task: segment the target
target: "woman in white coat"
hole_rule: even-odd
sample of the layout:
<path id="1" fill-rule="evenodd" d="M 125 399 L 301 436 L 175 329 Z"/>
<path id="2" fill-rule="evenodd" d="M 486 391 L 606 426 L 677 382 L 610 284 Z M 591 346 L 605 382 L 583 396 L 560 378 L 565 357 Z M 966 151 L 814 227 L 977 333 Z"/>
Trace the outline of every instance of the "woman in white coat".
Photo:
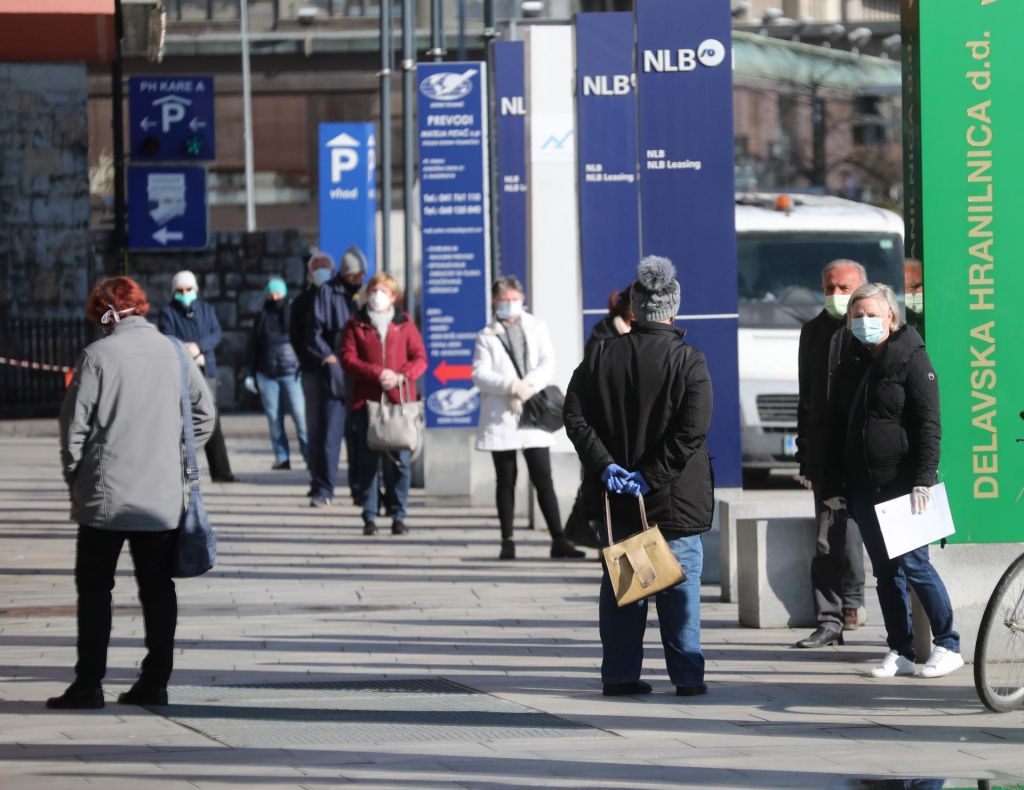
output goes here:
<path id="1" fill-rule="evenodd" d="M 586 556 L 565 538 L 551 475 L 549 448 L 553 439 L 552 434 L 538 428 L 520 427 L 519 420 L 523 404 L 551 383 L 554 376 L 554 355 L 548 330 L 543 321 L 523 311 L 523 288 L 516 277 L 502 277 L 492 285 L 492 303 L 495 319 L 477 335 L 473 365 L 473 382 L 482 394 L 476 445 L 478 450 L 491 452 L 496 472 L 496 500 L 502 539 L 499 559 L 510 560 L 515 558 L 513 527 L 517 470 L 516 452 L 522 450 L 538 501 L 552 539 L 551 557 L 577 559 Z"/>

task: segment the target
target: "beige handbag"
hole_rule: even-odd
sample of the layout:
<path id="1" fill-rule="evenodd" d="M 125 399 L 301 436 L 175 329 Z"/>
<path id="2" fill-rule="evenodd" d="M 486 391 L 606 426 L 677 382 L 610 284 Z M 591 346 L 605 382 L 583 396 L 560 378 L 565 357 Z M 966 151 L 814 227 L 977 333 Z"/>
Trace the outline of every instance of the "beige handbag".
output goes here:
<path id="1" fill-rule="evenodd" d="M 638 499 L 643 530 L 617 543 L 613 543 L 610 498 L 606 492 L 605 497 L 605 507 L 609 546 L 603 549 L 604 559 L 618 606 L 625 606 L 683 582 L 686 576 L 658 526 L 648 524 L 642 494 Z"/>
<path id="2" fill-rule="evenodd" d="M 422 402 L 410 400 L 410 388 L 403 378 L 399 383 L 400 403 L 395 404 L 389 401 L 386 394 L 382 393 L 379 403 L 371 401 L 367 403 L 368 413 L 367 444 L 370 449 L 381 451 L 392 451 L 409 450 L 416 458 L 422 448 L 424 431 L 424 414 Z"/>

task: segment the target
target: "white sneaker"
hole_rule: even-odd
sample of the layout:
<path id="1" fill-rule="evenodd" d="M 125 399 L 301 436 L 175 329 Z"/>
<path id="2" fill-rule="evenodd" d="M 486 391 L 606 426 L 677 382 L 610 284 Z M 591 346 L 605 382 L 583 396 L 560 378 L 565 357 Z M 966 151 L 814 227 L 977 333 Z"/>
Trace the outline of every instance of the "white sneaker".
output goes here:
<path id="1" fill-rule="evenodd" d="M 921 677 L 934 678 L 945 676 L 964 666 L 964 661 L 961 654 L 940 646 L 935 646 L 920 673 Z"/>
<path id="2" fill-rule="evenodd" d="M 878 665 L 871 669 L 869 673 L 871 677 L 878 678 L 888 678 L 896 676 L 914 675 L 916 670 L 915 664 L 908 659 L 902 656 L 896 650 L 890 650 Z"/>

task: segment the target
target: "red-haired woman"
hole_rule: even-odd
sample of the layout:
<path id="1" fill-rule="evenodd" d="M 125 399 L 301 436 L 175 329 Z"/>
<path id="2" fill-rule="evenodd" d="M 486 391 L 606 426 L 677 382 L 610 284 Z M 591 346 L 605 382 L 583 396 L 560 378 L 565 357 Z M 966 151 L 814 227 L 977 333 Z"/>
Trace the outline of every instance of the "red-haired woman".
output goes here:
<path id="1" fill-rule="evenodd" d="M 111 624 L 111 598 L 117 561 L 125 540 L 129 543 L 144 616 L 146 653 L 137 683 L 117 701 L 126 704 L 167 704 L 166 686 L 171 673 L 177 605 L 171 570 L 173 539 L 183 508 L 184 481 L 182 460 L 181 375 L 173 340 L 165 337 L 144 317 L 150 310 L 145 292 L 129 277 L 111 277 L 100 282 L 91 293 L 86 306 L 86 317 L 105 329 L 105 336 L 84 349 L 62 406 L 60 416 L 61 462 L 70 497 L 72 520 L 79 524 L 76 552 L 75 579 L 78 596 L 78 657 L 73 684 L 60 696 L 48 700 L 47 707 L 60 709 L 103 708 L 102 688 Z M 204 444 L 213 430 L 215 406 L 196 362 L 187 358 L 188 388 L 197 447 Z"/>

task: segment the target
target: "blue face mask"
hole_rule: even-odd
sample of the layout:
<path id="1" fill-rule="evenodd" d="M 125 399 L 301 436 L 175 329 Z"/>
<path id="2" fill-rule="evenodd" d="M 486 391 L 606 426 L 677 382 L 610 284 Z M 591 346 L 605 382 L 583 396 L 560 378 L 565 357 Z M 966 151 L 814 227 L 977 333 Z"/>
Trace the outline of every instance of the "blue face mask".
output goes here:
<path id="1" fill-rule="evenodd" d="M 196 299 L 198 295 L 196 291 L 194 290 L 181 293 L 174 293 L 174 299 L 185 307 L 190 307 Z"/>
<path id="2" fill-rule="evenodd" d="M 316 269 L 310 274 L 309 278 L 314 287 L 318 287 L 326 283 L 332 276 L 332 271 L 329 269 L 321 267 L 321 268 Z"/>
<path id="3" fill-rule="evenodd" d="M 883 319 L 877 317 L 863 316 L 853 318 L 851 322 L 851 330 L 854 336 L 861 342 L 866 345 L 873 346 L 878 344 L 884 336 Z"/>

